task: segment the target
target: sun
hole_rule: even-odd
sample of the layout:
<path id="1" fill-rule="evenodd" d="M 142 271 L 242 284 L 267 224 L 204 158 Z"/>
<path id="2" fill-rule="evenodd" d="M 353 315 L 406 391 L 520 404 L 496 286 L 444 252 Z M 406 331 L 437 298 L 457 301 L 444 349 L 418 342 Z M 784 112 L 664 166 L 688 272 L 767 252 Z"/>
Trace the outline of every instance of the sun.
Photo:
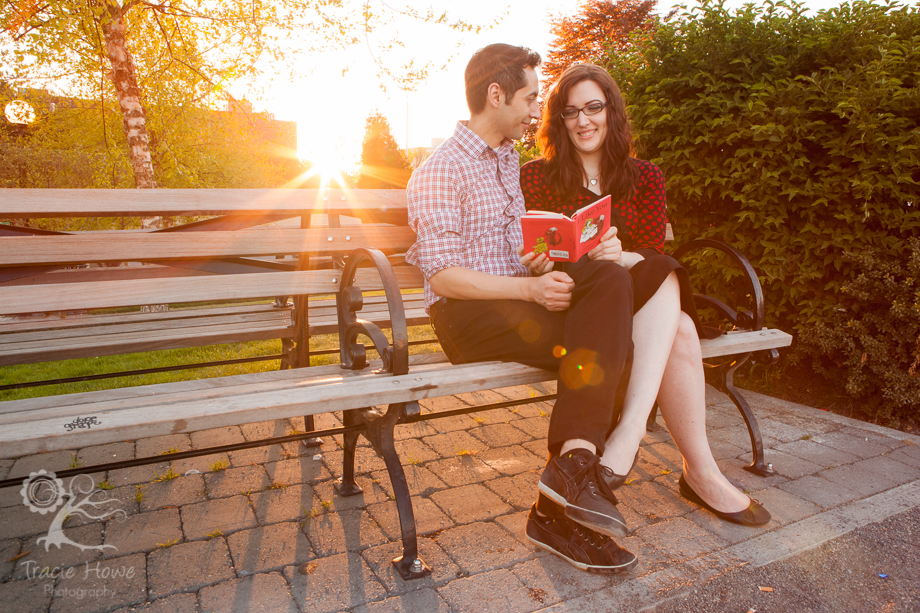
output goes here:
<path id="1" fill-rule="evenodd" d="M 315 116 L 297 117 L 298 133 L 297 157 L 304 163 L 305 173 L 297 179 L 306 186 L 335 189 L 348 187 L 348 175 L 357 172 L 361 154 L 361 135 L 342 128 L 335 122 L 321 121 Z"/>
<path id="2" fill-rule="evenodd" d="M 305 182 L 315 177 L 319 177 L 320 188 L 338 188 L 346 186 L 345 178 L 338 163 L 332 160 L 314 160 L 306 159 L 305 161 L 310 167 L 304 174 L 302 178 Z"/>
<path id="3" fill-rule="evenodd" d="M 303 183 L 309 182 L 314 186 L 318 177 L 320 188 L 346 188 L 348 183 L 346 175 L 355 170 L 357 166 L 353 156 L 345 152 L 341 143 L 330 146 L 324 146 L 319 143 L 314 143 L 314 147 L 306 151 L 298 150 L 298 156 L 307 169 L 299 179 Z"/>

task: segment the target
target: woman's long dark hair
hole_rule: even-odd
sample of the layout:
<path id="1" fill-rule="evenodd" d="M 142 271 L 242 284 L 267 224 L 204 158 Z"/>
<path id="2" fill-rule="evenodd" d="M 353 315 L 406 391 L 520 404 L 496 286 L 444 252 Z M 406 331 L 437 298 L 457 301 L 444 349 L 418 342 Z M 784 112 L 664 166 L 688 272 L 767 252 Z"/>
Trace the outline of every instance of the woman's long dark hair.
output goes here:
<path id="1" fill-rule="evenodd" d="M 578 84 L 589 79 L 597 84 L 606 98 L 607 136 L 602 144 L 603 152 L 599 178 L 603 194 L 610 193 L 614 202 L 630 198 L 634 195 L 638 178 L 638 169 L 633 159 L 633 143 L 623 97 L 614 79 L 601 67 L 591 64 L 576 64 L 564 71 L 550 93 L 544 106 L 542 122 L 537 137 L 544 156 L 547 182 L 565 199 L 572 199 L 577 189 L 587 178 L 576 149 L 570 139 L 565 123 L 561 115 L 567 104 L 571 90 Z"/>

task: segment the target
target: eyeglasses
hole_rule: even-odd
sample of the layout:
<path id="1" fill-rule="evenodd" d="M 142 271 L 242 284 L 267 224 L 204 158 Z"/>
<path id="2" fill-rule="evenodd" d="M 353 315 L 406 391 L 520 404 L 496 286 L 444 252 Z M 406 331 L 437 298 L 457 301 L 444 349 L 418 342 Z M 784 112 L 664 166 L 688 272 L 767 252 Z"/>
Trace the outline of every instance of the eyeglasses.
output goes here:
<path id="1" fill-rule="evenodd" d="M 605 109 L 607 103 L 596 101 L 594 101 L 581 108 L 566 107 L 561 114 L 561 117 L 565 120 L 576 119 L 581 111 L 587 116 L 598 114 Z"/>

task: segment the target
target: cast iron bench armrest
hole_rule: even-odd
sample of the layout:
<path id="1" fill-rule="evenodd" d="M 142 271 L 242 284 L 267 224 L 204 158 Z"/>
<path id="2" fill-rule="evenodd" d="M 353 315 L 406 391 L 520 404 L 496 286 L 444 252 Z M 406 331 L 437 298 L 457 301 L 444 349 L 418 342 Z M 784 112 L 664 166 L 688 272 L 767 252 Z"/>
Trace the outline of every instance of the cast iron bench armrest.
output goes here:
<path id="1" fill-rule="evenodd" d="M 748 259 L 737 249 L 721 241 L 713 239 L 695 239 L 674 250 L 673 257 L 679 260 L 690 252 L 711 248 L 726 254 L 742 272 L 754 302 L 754 311 L 746 310 L 738 311 L 717 298 L 701 294 L 694 294 L 694 302 L 699 307 L 712 308 L 739 330 L 759 331 L 764 329 L 765 307 L 762 287 L 755 271 Z M 722 391 L 728 394 L 741 413 L 747 427 L 751 441 L 753 454 L 753 462 L 743 468 L 758 475 L 767 476 L 774 474 L 771 464 L 765 463 L 762 439 L 756 419 L 750 407 L 733 383 L 733 373 L 753 356 L 760 362 L 770 364 L 779 360 L 778 349 L 772 348 L 761 351 L 722 356 L 726 359 L 716 366 L 705 369 L 708 374 L 715 375 L 715 385 Z M 649 424 L 654 416 L 654 411 L 650 417 Z"/>
<path id="2" fill-rule="evenodd" d="M 723 242 L 713 239 L 695 239 L 674 250 L 673 257 L 678 260 L 688 253 L 708 248 L 719 250 L 729 256 L 732 260 L 743 272 L 754 301 L 754 311 L 737 311 L 718 299 L 706 295 L 696 294 L 694 300 L 698 306 L 713 308 L 732 323 L 736 327 L 747 330 L 759 330 L 763 328 L 765 308 L 762 287 L 753 267 L 747 258 L 738 250 Z"/>

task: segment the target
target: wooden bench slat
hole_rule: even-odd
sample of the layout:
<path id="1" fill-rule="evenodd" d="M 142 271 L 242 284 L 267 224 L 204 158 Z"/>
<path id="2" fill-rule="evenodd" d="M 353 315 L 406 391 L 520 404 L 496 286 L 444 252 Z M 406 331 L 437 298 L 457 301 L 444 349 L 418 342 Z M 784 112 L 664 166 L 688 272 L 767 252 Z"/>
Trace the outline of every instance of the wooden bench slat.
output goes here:
<path id="1" fill-rule="evenodd" d="M 39 304 L 42 311 L 54 311 L 107 308 L 202 301 L 213 301 L 315 294 L 332 294 L 337 293 L 341 272 L 333 270 L 308 271 L 170 278 L 156 281 L 138 280 L 68 284 L 65 291 L 60 285 L 5 287 L 0 294 L 0 315 L 34 312 Z M 355 284 L 368 291 L 384 289 L 375 269 L 358 269 Z M 395 269 L 399 285 L 418 286 L 422 275 L 415 267 L 401 266 Z"/>
<path id="2" fill-rule="evenodd" d="M 78 282 L 87 282 L 110 281 L 133 279 L 153 279 L 182 276 L 201 276 L 211 274 L 206 271 L 155 265 L 138 266 L 100 267 L 73 269 L 63 269 L 10 279 L 0 282 L 0 288 L 12 286 L 43 284 L 60 284 Z"/>
<path id="3" fill-rule="evenodd" d="M 405 190 L 273 189 L 159 189 L 155 190 L 69 189 L 0 189 L 0 218 L 110 217 L 115 216 L 200 216 L 234 214 L 288 214 L 295 216 L 307 213 L 366 211 L 388 212 L 407 209 Z"/>
<path id="4" fill-rule="evenodd" d="M 61 360 L 85 357 L 93 357 L 150 351 L 284 338 L 294 338 L 294 326 L 268 322 L 243 325 L 208 326 L 177 331 L 141 332 L 106 336 L 103 342 L 96 338 L 80 338 L 63 341 L 39 341 L 10 345 L 0 352 L 0 366 L 24 363 Z"/>
<path id="5" fill-rule="evenodd" d="M 701 339 L 702 355 L 704 359 L 708 358 L 739 354 L 789 346 L 792 342 L 792 336 L 778 329 L 765 329 L 758 331 L 734 331 L 713 339 Z"/>
<path id="6" fill-rule="evenodd" d="M 0 427 L 29 420 L 36 416 L 43 418 L 66 417 L 87 409 L 112 412 L 146 407 L 155 410 L 169 405 L 207 399 L 214 399 L 266 392 L 280 392 L 286 390 L 304 390 L 311 387 L 327 385 L 331 379 L 353 381 L 359 378 L 379 376 L 372 365 L 359 371 L 346 370 L 337 365 L 313 366 L 308 370 L 298 369 L 273 372 L 296 373 L 300 376 L 282 376 L 257 378 L 245 375 L 229 376 L 216 379 L 204 379 L 210 385 L 190 386 L 178 386 L 171 383 L 148 386 L 148 393 L 131 393 L 105 400 L 100 399 L 96 392 L 89 392 L 84 403 L 69 403 L 65 405 L 49 405 L 45 408 L 24 413 L 15 410 L 3 411 L 5 403 L 0 403 Z M 413 363 L 413 371 L 423 372 L 444 368 L 449 364 L 445 359 L 417 361 Z M 370 365 L 379 364 L 379 360 L 374 360 Z M 140 388 L 134 387 L 127 389 L 136 390 Z"/>
<path id="7" fill-rule="evenodd" d="M 8 401 L 0 401 L 0 416 L 23 412 L 27 414 L 31 411 L 121 400 L 147 395 L 153 396 L 204 389 L 231 388 L 237 386 L 284 380 L 301 381 L 305 378 L 303 369 L 287 369 L 249 373 L 237 375 L 180 381 L 75 393 L 52 396 L 44 396 Z M 446 363 L 448 358 L 442 353 L 410 355 L 410 369 L 421 365 Z M 319 376 L 340 374 L 343 370 L 339 364 L 311 366 L 308 374 Z M 375 370 L 381 367 L 381 360 L 369 360 L 368 368 Z M 0 417 L 0 421 L 6 418 Z"/>
<path id="8" fill-rule="evenodd" d="M 539 382 L 556 378 L 554 373 L 515 363 L 487 362 L 428 369 L 422 367 L 407 375 L 396 376 L 374 375 L 349 377 L 347 386 L 342 384 L 347 375 L 326 376 L 312 386 L 302 385 L 288 389 L 229 395 L 156 406 L 155 412 L 148 406 L 119 410 L 99 410 L 97 405 L 73 407 L 77 410 L 65 416 L 43 419 L 33 414 L 23 423 L 11 423 L 0 427 L 0 456 L 8 457 L 151 436 L 189 432 L 250 422 L 256 410 L 260 420 L 282 419 L 366 406 L 370 397 L 379 405 Z M 68 432 L 64 426 L 77 418 L 96 418 L 100 426 Z"/>
<path id="9" fill-rule="evenodd" d="M 43 343 L 77 339 L 86 337 L 97 338 L 99 342 L 104 342 L 107 336 L 144 332 L 178 331 L 185 328 L 190 329 L 189 333 L 194 334 L 198 327 L 270 322 L 275 325 L 291 325 L 291 312 L 279 308 L 275 312 L 267 311 L 253 313 L 202 317 L 154 320 L 139 322 L 89 326 L 71 327 L 60 329 L 42 330 L 5 334 L 0 334 L 0 352 L 33 346 L 28 343 Z"/>
<path id="10" fill-rule="evenodd" d="M 272 256 L 303 253 L 324 254 L 348 252 L 357 247 L 372 247 L 386 252 L 405 251 L 415 242 L 415 233 L 408 227 L 355 226 L 347 228 L 319 229 L 282 229 L 200 232 L 193 235 L 186 233 L 104 233 L 84 235 L 0 237 L 0 266 L 12 266 L 93 262 L 146 261 L 161 259 L 210 258 L 245 256 Z"/>
<path id="11" fill-rule="evenodd" d="M 315 318 L 311 318 L 309 326 L 311 336 L 322 334 L 336 334 L 338 331 L 338 323 L 336 315 L 325 315 Z M 429 317 L 423 308 L 406 309 L 405 314 L 407 322 L 407 326 L 417 326 L 428 325 L 430 321 Z M 359 318 L 373 323 L 382 328 L 390 328 L 390 322 L 389 313 L 385 310 L 381 311 L 368 313 L 362 312 Z"/>
<path id="12" fill-rule="evenodd" d="M 152 328 L 155 321 L 191 320 L 195 318 L 207 318 L 230 315 L 285 313 L 290 314 L 292 307 L 277 307 L 272 304 L 263 303 L 226 307 L 173 308 L 168 311 L 158 312 L 136 312 L 112 314 L 75 314 L 65 317 L 58 314 L 52 314 L 43 319 L 12 320 L 0 323 L 0 347 L 7 336 L 27 332 L 66 330 L 72 328 L 93 328 L 132 323 L 140 323 Z M 311 300 L 309 304 L 309 314 L 311 318 L 319 316 L 332 315 L 336 313 L 335 298 L 324 298 Z M 365 296 L 363 313 L 389 310 L 384 296 Z M 403 302 L 406 309 L 425 308 L 424 294 L 403 293 Z"/>
<path id="13" fill-rule="evenodd" d="M 167 311 L 145 312 L 134 311 L 123 313 L 83 313 L 63 315 L 59 312 L 50 313 L 41 319 L 30 318 L 0 322 L 0 342 L 2 342 L 3 335 L 28 331 L 37 331 L 47 329 L 66 329 L 74 327 L 88 327 L 112 325 L 136 322 L 152 322 L 162 320 L 191 319 L 197 317 L 210 317 L 224 315 L 238 315 L 274 311 L 291 313 L 291 306 L 277 307 L 268 303 L 252 303 L 230 306 L 215 307 L 211 306 L 178 308 L 172 308 Z"/>

